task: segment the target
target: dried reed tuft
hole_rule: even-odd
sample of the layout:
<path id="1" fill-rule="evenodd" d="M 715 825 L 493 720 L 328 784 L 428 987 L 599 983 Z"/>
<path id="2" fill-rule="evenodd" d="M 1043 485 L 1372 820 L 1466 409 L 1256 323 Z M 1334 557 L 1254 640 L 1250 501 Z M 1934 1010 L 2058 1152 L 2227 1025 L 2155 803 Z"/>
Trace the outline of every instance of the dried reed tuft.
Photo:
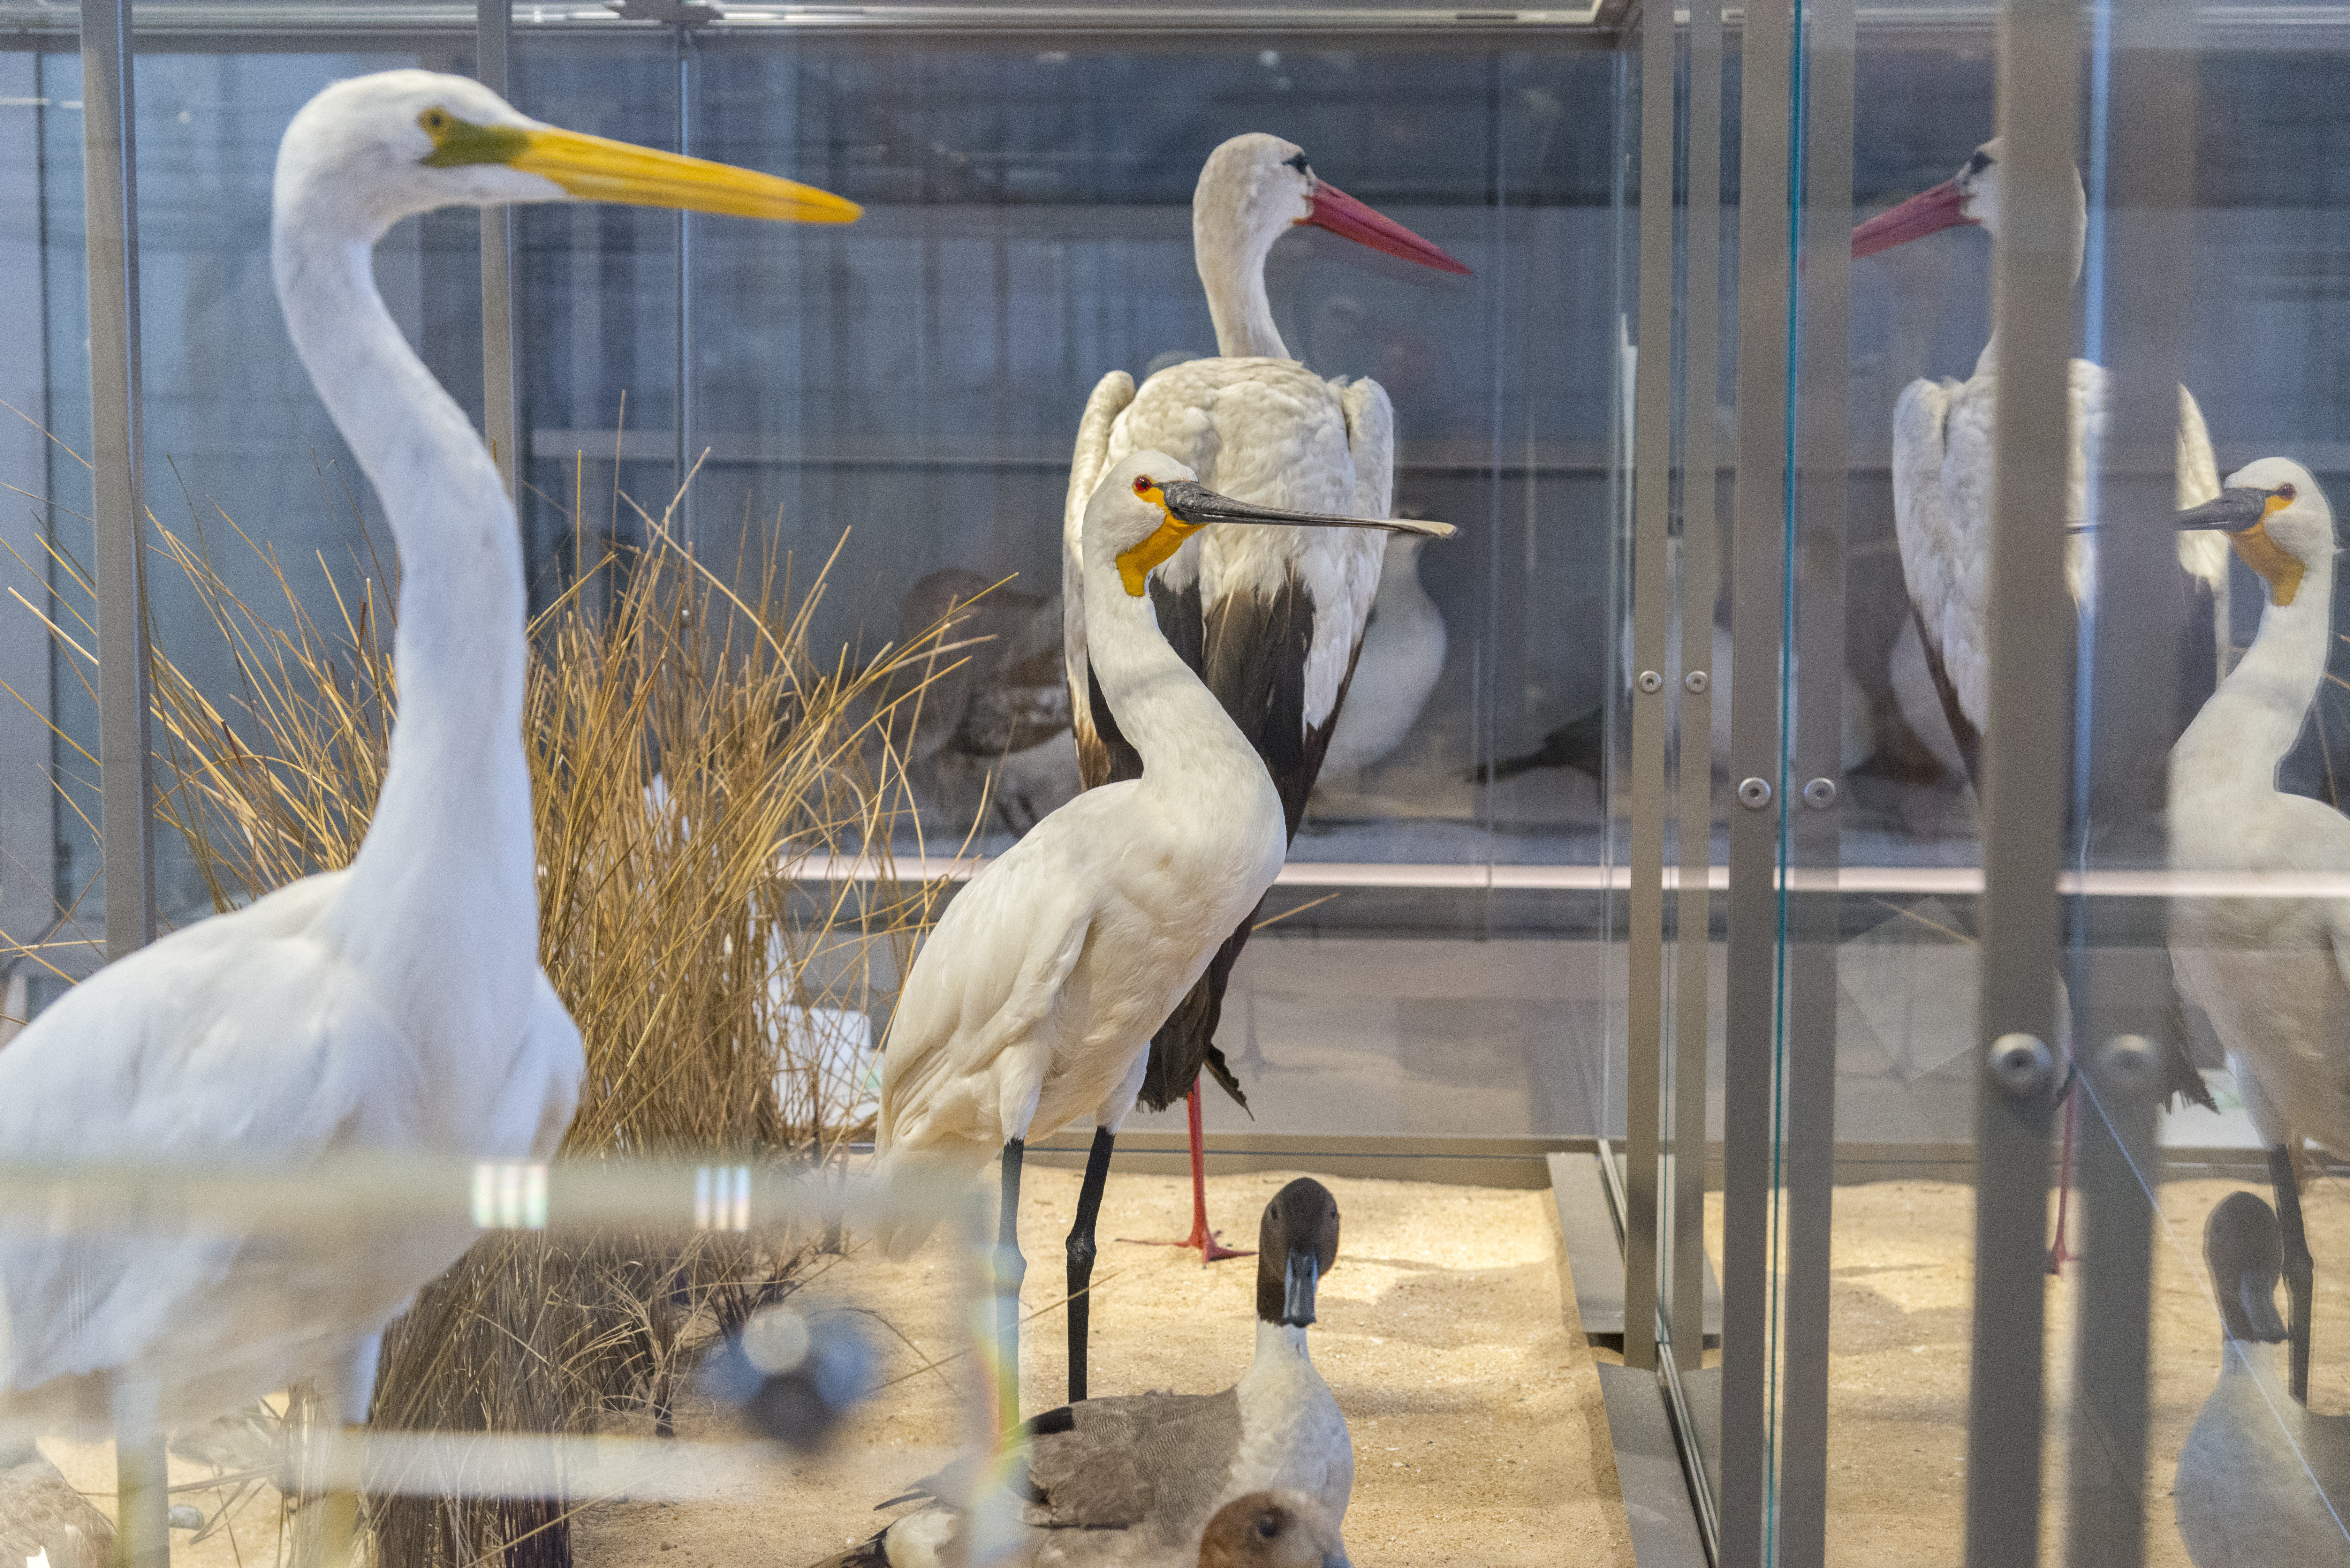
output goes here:
<path id="1" fill-rule="evenodd" d="M 715 1154 L 741 1161 L 829 1160 L 868 1118 L 859 1032 L 876 1000 L 892 991 L 939 889 L 899 887 L 888 871 L 892 831 L 910 807 L 897 742 L 930 674 L 953 663 L 942 626 L 865 659 L 818 657 L 809 633 L 830 563 L 796 585 L 787 559 L 741 560 L 723 577 L 647 515 L 648 546 L 608 553 L 533 624 L 525 716 L 541 877 L 541 961 L 586 1036 L 587 1076 L 567 1156 Z M 799 1235 L 549 1237 L 493 1233 L 426 1292 L 388 1335 L 373 1417 L 379 1426 L 445 1431 L 577 1431 L 641 1423 L 666 1433 L 675 1386 L 701 1342 L 797 1285 L 816 1239 Z M 259 609 L 239 597 L 200 535 L 161 530 L 161 543 L 230 654 L 239 691 L 224 712 L 158 639 L 152 673 L 167 787 L 161 813 L 184 836 L 218 909 L 348 860 L 364 836 L 383 774 L 397 698 L 390 628 L 396 599 L 365 536 L 349 569 L 324 568 L 335 608 L 316 614 L 267 547 L 242 533 L 282 600 Z M 421 1568 L 569 1563 L 566 1501 L 382 1497 L 368 1509 L 375 1561 Z M 860 863 L 881 873 L 863 879 L 800 878 L 811 857 Z"/>

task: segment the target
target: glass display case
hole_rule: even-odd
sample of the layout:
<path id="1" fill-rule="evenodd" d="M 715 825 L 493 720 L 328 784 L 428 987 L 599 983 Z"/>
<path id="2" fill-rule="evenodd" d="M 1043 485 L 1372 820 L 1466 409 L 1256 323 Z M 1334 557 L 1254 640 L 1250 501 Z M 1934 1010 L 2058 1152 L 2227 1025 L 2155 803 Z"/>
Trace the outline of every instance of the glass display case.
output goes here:
<path id="1" fill-rule="evenodd" d="M 18 302 L 0 375 L 0 1048 L 123 952 L 350 857 L 387 764 L 398 563 L 383 509 L 288 337 L 271 266 L 272 178 L 288 121 L 330 80 L 408 67 L 480 78 L 549 125 L 783 176 L 859 204 L 855 223 L 782 224 L 591 202 L 438 209 L 391 225 L 371 264 L 390 317 L 487 441 L 515 504 L 525 593 L 542 963 L 588 1037 L 588 1088 L 565 1159 L 317 1179 L 359 1226 L 441 1204 L 488 1234 L 392 1333 L 377 1428 L 525 1434 L 556 1448 L 396 1450 L 456 1470 L 447 1517 L 369 1501 L 377 1560 L 550 1562 L 728 1549 L 775 1521 L 791 1561 L 862 1550 L 875 1504 L 995 1431 L 983 1215 L 893 1264 L 859 1236 L 891 1023 L 927 933 L 1082 784 L 1063 569 L 1073 447 L 1097 384 L 1217 357 L 1192 195 L 1210 151 L 1253 130 L 1462 266 L 1445 272 L 1298 222 L 1266 254 L 1263 291 L 1280 343 L 1316 378 L 1376 380 L 1393 407 L 1393 516 L 1448 521 L 1459 536 L 1387 553 L 1324 764 L 1224 992 L 1215 1038 L 1243 1094 L 1201 1093 L 1215 1218 L 1239 1232 L 1294 1171 L 1327 1179 L 1351 1229 L 1315 1351 L 1353 1436 L 1353 1560 L 1439 1561 L 1484 1510 L 1480 1561 L 1761 1563 L 2318 1563 L 2350 1551 L 2337 1159 L 2350 1157 L 2350 1003 L 2334 928 L 2350 893 L 2349 742 L 2327 497 L 2345 491 L 2339 95 L 2350 18 L 2322 4 L 1771 0 L 1479 12 L 1399 5 L 583 5 L 0 2 L 0 269 Z M 1163 1231 L 1185 1198 L 1182 1103 L 1125 1122 L 1104 1217 L 1095 1391 L 1220 1389 L 1242 1374 L 1252 1262 L 1179 1273 L 1107 1237 Z M 211 1488 L 172 1556 L 317 1550 L 274 1465 L 324 1418 L 281 1400 L 255 1432 L 173 1443 L 171 1480 Z M 222 1221 L 68 1140 L 0 1155 L 0 1225 L 161 1237 Z M 1020 1410 L 1059 1397 L 1066 1296 L 1043 1245 L 1079 1199 L 1083 1122 L 1032 1144 Z M 753 1342 L 814 1333 L 866 1400 L 809 1458 Z M 96 1424 L 43 1448 L 68 1485 L 113 1511 Z M 495 1335 L 591 1366 L 557 1395 L 497 1360 Z M 597 1281 L 525 1324 L 527 1272 Z M 153 769 L 151 845 L 105 832 Z M 472 1371 L 411 1397 L 437 1332 Z M 773 804 L 757 835 L 730 837 L 745 791 Z M 282 1223 L 294 1252 L 331 1229 L 307 1209 Z"/>

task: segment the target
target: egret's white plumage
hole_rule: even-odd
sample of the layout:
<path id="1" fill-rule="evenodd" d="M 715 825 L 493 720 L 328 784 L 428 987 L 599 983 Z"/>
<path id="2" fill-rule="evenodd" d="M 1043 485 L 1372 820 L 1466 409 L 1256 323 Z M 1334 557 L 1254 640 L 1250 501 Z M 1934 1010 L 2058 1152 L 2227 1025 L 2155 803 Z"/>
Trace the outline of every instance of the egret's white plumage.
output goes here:
<path id="1" fill-rule="evenodd" d="M 425 1151 L 480 1158 L 546 1157 L 568 1126 L 583 1067 L 580 1035 L 539 968 L 530 786 L 523 742 L 525 584 L 515 514 L 479 436 L 397 331 L 371 276 L 371 246 L 398 219 L 447 204 L 558 200 L 574 194 L 789 216 L 793 200 L 854 207 L 789 184 L 543 128 L 469 79 L 407 69 L 334 84 L 296 115 L 278 153 L 273 213 L 273 272 L 295 348 L 385 507 L 402 567 L 395 658 L 401 703 L 371 827 L 354 861 L 167 937 L 77 986 L 0 1052 L 0 1145 L 12 1159 L 229 1162 L 294 1171 L 336 1153 Z M 48 1423 L 82 1412 L 100 1378 L 144 1384 L 161 1424 L 200 1419 L 298 1380 L 319 1379 L 353 1419 L 365 1416 L 376 1335 L 473 1238 L 465 1223 L 404 1220 L 338 1234 L 66 1235 L 26 1215 L 0 1218 L 0 1278 L 11 1334 L 0 1347 L 0 1417 Z"/>
<path id="2" fill-rule="evenodd" d="M 1085 503 L 1098 475 L 1131 451 L 1167 452 L 1221 493 L 1266 506 L 1382 519 L 1392 510 L 1394 417 L 1387 392 L 1368 379 L 1326 380 L 1291 358 L 1273 319 L 1263 271 L 1273 243 L 1293 227 L 1306 223 L 1438 270 L 1468 271 L 1440 249 L 1317 178 L 1295 143 L 1254 132 L 1222 143 L 1205 161 L 1192 200 L 1195 258 L 1217 335 L 1219 358 L 1173 363 L 1137 388 L 1126 371 L 1112 371 L 1095 387 L 1080 422 L 1065 514 L 1065 649 L 1081 770 L 1087 788 L 1136 774 L 1142 761 L 1122 736 L 1123 715 L 1096 694 L 1089 676 L 1079 540 Z M 1282 799 L 1286 833 L 1296 833 L 1347 689 L 1379 576 L 1381 541 L 1315 528 L 1211 528 L 1159 574 L 1161 623 L 1179 657 L 1197 670 L 1269 769 Z M 1192 1092 L 1203 1064 L 1239 1093 L 1213 1042 L 1225 981 L 1249 933 L 1241 923 L 1155 1039 L 1140 1096 L 1156 1110 Z M 1195 1131 L 1193 1244 L 1219 1255 L 1205 1220 Z"/>
<path id="3" fill-rule="evenodd" d="M 2222 535 L 2264 580 L 2269 600 L 2252 644 L 2172 750 L 2168 805 L 2170 857 L 2178 869 L 2220 871 L 2350 872 L 2350 820 L 2326 804 L 2277 789 L 2277 770 L 2300 736 L 2324 677 L 2332 642 L 2335 539 L 2330 506 L 2305 468 L 2285 459 L 2269 457 L 2230 474 L 2223 495 L 2199 511 L 2234 507 Z M 2350 899 L 2178 898 L 2171 901 L 2170 950 L 2181 999 L 2204 1010 L 2228 1054 L 2256 1129 L 2270 1150 L 2285 1230 L 2287 1276 L 2296 1300 L 2296 1391 L 2305 1393 L 2308 1258 L 2291 1164 L 2303 1136 L 2340 1156 L 2350 1156 Z"/>
<path id="4" fill-rule="evenodd" d="M 1440 676 L 1449 641 L 1442 613 L 1419 580 L 1418 559 L 1425 539 L 1400 534 L 1388 540 L 1374 597 L 1357 657 L 1347 704 L 1341 710 L 1324 756 L 1324 772 L 1342 775 L 1358 771 L 1393 753 L 1418 720 Z"/>
<path id="5" fill-rule="evenodd" d="M 1987 711 L 1988 674 L 1987 619 L 1996 396 L 1996 338 L 1991 340 L 1967 381 L 1918 379 L 1898 398 L 1893 419 L 1893 478 L 1897 534 L 1911 599 L 1954 734 L 1971 766 Z M 1870 254 L 1953 224 L 1975 224 L 1997 233 L 2001 202 L 2000 143 L 1995 140 L 1980 147 L 1956 178 L 1862 225 L 1854 234 L 1855 256 Z M 2088 520 L 2087 486 L 2108 416 L 2107 371 L 2087 360 L 2074 359 L 2068 376 L 2072 440 L 2065 515 L 2073 524 Z M 2219 493 L 2219 482 L 2208 431 L 2193 397 L 2180 388 L 2177 465 L 2178 504 L 2193 505 Z M 2208 535 L 2189 534 L 2178 544 L 2181 567 L 2208 598 L 2216 619 L 2213 679 L 2226 647 L 2227 547 Z M 2076 535 L 2067 542 L 2067 580 L 2077 604 L 2085 594 L 2084 545 Z M 2074 252 L 2076 272 L 2085 233 L 2085 196 L 2075 176 Z"/>

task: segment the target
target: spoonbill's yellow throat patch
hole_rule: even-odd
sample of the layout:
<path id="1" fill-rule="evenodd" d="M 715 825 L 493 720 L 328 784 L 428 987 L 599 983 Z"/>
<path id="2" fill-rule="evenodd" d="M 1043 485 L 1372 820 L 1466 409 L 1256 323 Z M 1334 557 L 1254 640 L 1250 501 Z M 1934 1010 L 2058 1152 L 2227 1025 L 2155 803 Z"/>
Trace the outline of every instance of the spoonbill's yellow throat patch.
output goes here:
<path id="1" fill-rule="evenodd" d="M 2265 519 L 2293 504 L 2298 493 L 2288 484 L 2267 495 L 2260 519 L 2247 529 L 2229 535 L 2232 550 L 2268 584 L 2273 604 L 2282 607 L 2293 604 L 2306 569 L 2302 562 L 2279 545 L 2266 532 Z"/>
<path id="2" fill-rule="evenodd" d="M 663 152 L 549 126 L 479 125 L 437 106 L 423 109 L 417 120 L 433 144 L 422 161 L 432 168 L 495 162 L 543 177 L 579 200 L 665 207 L 774 221 L 848 223 L 862 214 L 858 204 L 813 187 L 717 162 Z"/>
<path id="3" fill-rule="evenodd" d="M 1139 597 L 1145 595 L 1149 573 L 1171 556 L 1181 545 L 1203 524 L 1184 524 L 1170 510 L 1161 487 L 1148 475 L 1137 475 L 1132 483 L 1137 496 L 1159 507 L 1166 518 L 1150 537 L 1118 556 L 1117 562 L 1124 587 L 1130 596 Z"/>

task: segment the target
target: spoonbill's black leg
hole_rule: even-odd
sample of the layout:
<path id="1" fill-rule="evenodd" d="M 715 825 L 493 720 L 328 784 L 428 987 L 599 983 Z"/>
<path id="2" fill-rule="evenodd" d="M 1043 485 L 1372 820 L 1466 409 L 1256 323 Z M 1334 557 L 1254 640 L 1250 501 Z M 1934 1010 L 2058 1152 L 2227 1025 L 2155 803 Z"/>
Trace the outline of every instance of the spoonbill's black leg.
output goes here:
<path id="1" fill-rule="evenodd" d="M 1020 1295 L 1026 1265 L 1017 1242 L 1019 1192 L 1024 1141 L 1017 1137 L 1007 1140 L 1003 1151 L 998 1245 L 995 1262 L 999 1409 L 999 1429 L 1008 1429 L 1019 1421 L 1019 1330 Z"/>
<path id="2" fill-rule="evenodd" d="M 2290 1303 L 2291 1390 L 2295 1400 L 2307 1404 L 2311 1353 L 2311 1324 L 2314 1296 L 2314 1262 L 2306 1241 L 2293 1147 L 2289 1145 L 2267 1151 L 2282 1241 L 2282 1271 Z"/>
<path id="3" fill-rule="evenodd" d="M 1096 1258 L 1096 1222 L 1114 1143 L 1114 1135 L 1108 1127 L 1097 1127 L 1077 1201 L 1075 1223 L 1066 1241 L 1068 1303 L 1068 1360 L 1067 1401 L 1073 1404 L 1087 1397 L 1087 1355 L 1090 1300 L 1089 1286 Z"/>

